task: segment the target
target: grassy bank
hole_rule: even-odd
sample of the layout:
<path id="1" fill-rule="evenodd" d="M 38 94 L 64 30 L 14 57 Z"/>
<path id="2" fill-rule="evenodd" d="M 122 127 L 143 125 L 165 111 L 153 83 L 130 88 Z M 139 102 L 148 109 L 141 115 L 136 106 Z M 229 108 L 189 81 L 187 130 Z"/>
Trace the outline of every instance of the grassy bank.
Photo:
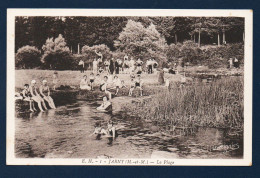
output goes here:
<path id="1" fill-rule="evenodd" d="M 243 77 L 231 77 L 218 80 L 209 84 L 199 83 L 181 87 L 175 83 L 168 92 L 161 92 L 155 95 L 150 99 L 144 101 L 133 105 L 128 105 L 125 109 L 135 115 L 145 120 L 150 120 L 161 125 L 168 126 L 171 130 L 173 126 L 180 127 L 188 127 L 201 126 L 214 127 L 227 128 L 242 129 L 243 127 L 244 114 L 243 95 Z"/>

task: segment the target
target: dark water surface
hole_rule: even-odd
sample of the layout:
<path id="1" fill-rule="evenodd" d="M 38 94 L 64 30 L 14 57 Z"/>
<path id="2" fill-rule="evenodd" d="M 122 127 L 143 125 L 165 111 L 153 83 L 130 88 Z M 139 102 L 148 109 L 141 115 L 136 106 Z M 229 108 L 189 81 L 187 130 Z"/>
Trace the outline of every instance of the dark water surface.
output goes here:
<path id="1" fill-rule="evenodd" d="M 16 156 L 22 158 L 34 157 L 41 158 L 102 158 L 106 157 L 119 158 L 207 158 L 243 158 L 243 140 L 237 137 L 227 138 L 227 130 L 211 128 L 198 128 L 195 135 L 184 136 L 168 135 L 158 131 L 159 129 L 151 123 L 147 123 L 138 119 L 131 117 L 123 118 L 118 114 L 110 114 L 97 112 L 95 108 L 98 106 L 99 102 L 81 101 L 74 101 L 73 104 L 68 104 L 64 106 L 60 106 L 55 110 L 49 110 L 43 113 L 24 113 L 20 111 L 16 113 L 15 128 L 15 148 Z M 119 136 L 114 140 L 103 137 L 98 141 L 95 136 L 89 136 L 94 130 L 94 125 L 98 120 L 105 124 L 108 119 L 113 119 Z"/>

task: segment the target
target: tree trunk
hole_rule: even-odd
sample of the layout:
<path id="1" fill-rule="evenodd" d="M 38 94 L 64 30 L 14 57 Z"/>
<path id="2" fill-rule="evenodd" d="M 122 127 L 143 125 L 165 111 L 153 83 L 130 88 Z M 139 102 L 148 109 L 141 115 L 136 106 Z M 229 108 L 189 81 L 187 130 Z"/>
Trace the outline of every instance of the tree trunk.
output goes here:
<path id="1" fill-rule="evenodd" d="M 218 32 L 218 46 L 220 46 L 220 36 Z"/>
<path id="2" fill-rule="evenodd" d="M 175 43 L 176 45 L 178 40 L 177 39 L 177 34 L 175 34 Z"/>
<path id="3" fill-rule="evenodd" d="M 200 46 L 200 28 L 199 30 L 198 43 L 199 48 Z"/>
<path id="4" fill-rule="evenodd" d="M 243 32 L 243 43 L 245 40 L 245 32 Z"/>
<path id="5" fill-rule="evenodd" d="M 80 54 L 80 46 L 78 42 L 78 54 Z"/>
<path id="6" fill-rule="evenodd" d="M 196 43 L 196 37 L 194 33 L 194 43 Z"/>

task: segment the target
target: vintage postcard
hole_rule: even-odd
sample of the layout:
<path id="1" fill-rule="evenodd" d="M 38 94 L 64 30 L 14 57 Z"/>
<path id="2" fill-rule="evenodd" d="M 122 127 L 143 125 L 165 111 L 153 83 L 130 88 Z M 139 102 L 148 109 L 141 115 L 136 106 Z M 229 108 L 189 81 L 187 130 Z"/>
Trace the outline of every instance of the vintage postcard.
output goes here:
<path id="1" fill-rule="evenodd" d="M 122 9 L 7 9 L 7 139 L 7 165 L 114 165 L 159 166 L 189 165 L 252 166 L 252 62 L 253 10 L 224 10 Z"/>

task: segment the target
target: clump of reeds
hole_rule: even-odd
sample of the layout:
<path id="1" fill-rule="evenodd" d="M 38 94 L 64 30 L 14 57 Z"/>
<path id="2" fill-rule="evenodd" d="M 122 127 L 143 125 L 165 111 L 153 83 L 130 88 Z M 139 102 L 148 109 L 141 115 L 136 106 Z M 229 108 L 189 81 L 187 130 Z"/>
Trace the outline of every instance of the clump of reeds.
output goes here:
<path id="1" fill-rule="evenodd" d="M 189 85 L 181 86 L 175 84 L 167 91 L 159 92 L 151 98 L 136 105 L 130 106 L 126 109 L 139 117 L 146 120 L 150 120 L 159 124 L 179 127 L 187 127 L 202 126 L 224 128 L 229 128 L 242 129 L 244 120 L 243 79 L 242 77 L 235 77 L 233 78 L 226 78 L 220 79 L 209 84 L 199 83 L 194 83 Z"/>

